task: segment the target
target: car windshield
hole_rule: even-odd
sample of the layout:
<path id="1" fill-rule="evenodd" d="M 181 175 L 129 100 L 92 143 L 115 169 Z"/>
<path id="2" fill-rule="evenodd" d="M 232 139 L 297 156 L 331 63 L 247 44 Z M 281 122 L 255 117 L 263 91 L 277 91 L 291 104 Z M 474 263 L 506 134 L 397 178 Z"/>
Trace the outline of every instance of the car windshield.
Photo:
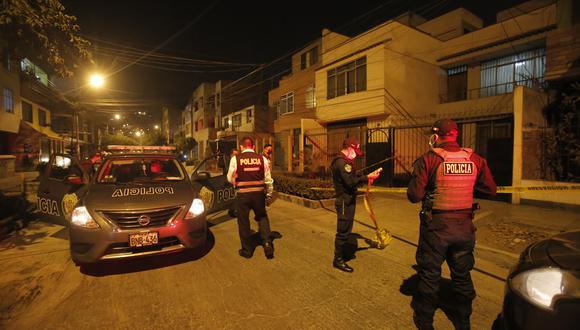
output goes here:
<path id="1" fill-rule="evenodd" d="M 181 181 L 185 177 L 181 167 L 176 159 L 167 157 L 133 157 L 129 158 L 108 159 L 102 167 L 97 177 L 97 183 L 131 183 L 154 182 Z"/>

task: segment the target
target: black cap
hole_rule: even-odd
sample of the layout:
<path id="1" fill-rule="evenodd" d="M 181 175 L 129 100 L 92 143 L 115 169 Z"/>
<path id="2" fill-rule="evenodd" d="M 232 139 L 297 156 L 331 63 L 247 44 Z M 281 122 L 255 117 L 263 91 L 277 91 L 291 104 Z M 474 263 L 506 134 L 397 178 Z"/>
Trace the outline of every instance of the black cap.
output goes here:
<path id="1" fill-rule="evenodd" d="M 457 125 L 453 120 L 449 119 L 442 119 L 435 122 L 432 127 L 432 133 L 436 134 L 440 136 L 457 135 L 459 134 L 459 130 Z M 452 132 L 455 131 L 455 133 Z"/>
<path id="2" fill-rule="evenodd" d="M 363 154 L 362 150 L 360 148 L 360 144 L 357 139 L 353 137 L 349 137 L 343 141 L 343 148 L 347 148 L 349 147 L 353 148 L 357 156 L 362 156 Z"/>

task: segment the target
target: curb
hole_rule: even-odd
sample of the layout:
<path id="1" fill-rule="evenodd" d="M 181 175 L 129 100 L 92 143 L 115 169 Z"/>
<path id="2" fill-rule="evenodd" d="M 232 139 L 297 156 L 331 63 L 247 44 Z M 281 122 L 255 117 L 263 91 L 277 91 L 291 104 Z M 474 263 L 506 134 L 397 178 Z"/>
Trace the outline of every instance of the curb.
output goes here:
<path id="1" fill-rule="evenodd" d="M 288 194 L 279 192 L 276 192 L 276 198 L 302 206 L 313 209 L 325 208 L 326 209 L 334 209 L 335 198 L 330 199 L 314 200 L 298 196 Z M 362 199 L 364 195 L 358 195 L 356 199 Z"/>

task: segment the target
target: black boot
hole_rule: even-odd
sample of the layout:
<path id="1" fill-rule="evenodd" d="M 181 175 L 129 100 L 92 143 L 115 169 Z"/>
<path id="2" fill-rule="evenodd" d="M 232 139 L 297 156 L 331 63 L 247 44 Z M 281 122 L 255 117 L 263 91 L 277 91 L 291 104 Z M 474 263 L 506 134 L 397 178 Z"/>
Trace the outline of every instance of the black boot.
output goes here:
<path id="1" fill-rule="evenodd" d="M 271 259 L 274 258 L 274 247 L 272 242 L 265 242 L 263 245 L 264 249 L 264 253 L 267 259 Z"/>
<path id="2" fill-rule="evenodd" d="M 240 248 L 239 253 L 240 256 L 245 258 L 248 259 L 252 258 L 253 254 L 253 252 L 252 251 L 248 251 L 243 249 L 241 249 Z"/>
<path id="3" fill-rule="evenodd" d="M 351 273 L 355 270 L 347 264 L 344 260 L 343 258 L 335 258 L 333 262 L 333 267 L 345 272 Z"/>

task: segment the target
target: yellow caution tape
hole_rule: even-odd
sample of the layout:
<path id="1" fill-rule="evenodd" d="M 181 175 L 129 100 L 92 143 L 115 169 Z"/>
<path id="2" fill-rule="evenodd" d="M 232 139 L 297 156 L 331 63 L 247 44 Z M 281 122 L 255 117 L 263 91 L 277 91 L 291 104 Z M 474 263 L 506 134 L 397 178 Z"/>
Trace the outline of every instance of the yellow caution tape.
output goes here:
<path id="1" fill-rule="evenodd" d="M 530 192 L 548 192 L 552 191 L 557 192 L 573 192 L 580 193 L 580 186 L 564 185 L 560 185 L 556 186 L 497 186 L 497 193 L 507 193 Z M 407 193 L 407 187 L 376 187 L 370 189 L 370 192 L 397 193 Z M 313 187 L 309 189 L 321 191 L 331 191 L 335 189 L 331 188 L 321 188 Z"/>

